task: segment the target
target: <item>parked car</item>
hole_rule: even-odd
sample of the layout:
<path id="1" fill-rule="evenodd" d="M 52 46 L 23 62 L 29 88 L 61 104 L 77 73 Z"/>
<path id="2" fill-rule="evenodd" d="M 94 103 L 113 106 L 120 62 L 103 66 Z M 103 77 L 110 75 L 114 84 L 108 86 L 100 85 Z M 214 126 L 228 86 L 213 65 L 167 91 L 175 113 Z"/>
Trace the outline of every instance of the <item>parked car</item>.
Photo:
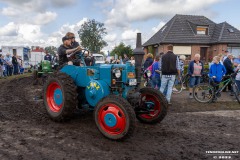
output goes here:
<path id="1" fill-rule="evenodd" d="M 104 56 L 101 54 L 96 54 L 94 53 L 93 55 L 95 59 L 95 63 L 98 64 L 104 64 L 105 63 Z"/>

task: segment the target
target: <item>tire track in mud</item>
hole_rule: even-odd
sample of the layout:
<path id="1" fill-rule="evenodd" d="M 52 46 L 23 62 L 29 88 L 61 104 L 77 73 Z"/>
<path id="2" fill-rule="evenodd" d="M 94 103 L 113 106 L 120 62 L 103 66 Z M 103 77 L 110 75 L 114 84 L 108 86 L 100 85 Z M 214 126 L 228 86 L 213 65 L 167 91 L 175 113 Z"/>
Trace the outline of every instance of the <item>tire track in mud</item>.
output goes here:
<path id="1" fill-rule="evenodd" d="M 33 90 L 34 91 L 36 90 L 34 86 L 32 86 L 32 81 L 31 77 L 24 77 L 26 78 L 21 78 L 12 80 L 9 82 L 1 84 L 0 91 L 0 96 L 1 94 L 0 101 L 0 120 L 11 120 L 16 121 L 22 119 L 28 119 L 32 121 L 35 120 L 39 122 L 40 121 L 48 120 L 49 119 L 47 115 L 44 111 L 43 104 L 41 100 L 35 101 L 33 97 L 38 96 L 41 94 L 41 86 L 38 86 L 39 93 L 33 92 L 34 93 L 29 93 L 29 88 Z"/>

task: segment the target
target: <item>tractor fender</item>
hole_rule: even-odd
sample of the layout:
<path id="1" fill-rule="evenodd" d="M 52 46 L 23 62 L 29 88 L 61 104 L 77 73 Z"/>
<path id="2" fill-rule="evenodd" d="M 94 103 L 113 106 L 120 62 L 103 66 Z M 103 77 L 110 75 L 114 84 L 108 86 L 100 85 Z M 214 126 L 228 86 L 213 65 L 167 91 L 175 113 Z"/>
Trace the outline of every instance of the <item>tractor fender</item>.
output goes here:
<path id="1" fill-rule="evenodd" d="M 91 80 L 86 87 L 85 92 L 86 99 L 90 106 L 94 106 L 95 107 L 100 100 L 105 97 L 109 95 L 110 93 L 109 87 L 105 81 L 99 80 Z"/>

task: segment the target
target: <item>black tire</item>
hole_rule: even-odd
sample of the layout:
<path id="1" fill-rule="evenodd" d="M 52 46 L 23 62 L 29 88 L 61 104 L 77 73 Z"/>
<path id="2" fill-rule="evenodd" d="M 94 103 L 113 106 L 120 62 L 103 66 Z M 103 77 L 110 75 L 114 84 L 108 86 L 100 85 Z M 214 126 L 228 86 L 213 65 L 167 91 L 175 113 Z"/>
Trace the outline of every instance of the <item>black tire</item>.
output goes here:
<path id="1" fill-rule="evenodd" d="M 210 85 L 207 83 L 202 83 L 201 85 L 201 83 L 197 85 L 193 88 L 193 96 L 195 100 L 201 103 L 207 103 L 212 102 L 212 101 L 214 97 L 214 87 Z"/>
<path id="2" fill-rule="evenodd" d="M 240 91 L 236 83 L 233 83 L 232 85 L 235 96 L 239 104 L 240 104 Z"/>
<path id="3" fill-rule="evenodd" d="M 163 120 L 167 113 L 168 108 L 168 104 L 167 100 L 163 94 L 159 91 L 155 89 L 151 88 L 143 88 L 139 90 L 140 94 L 140 106 L 139 106 L 135 108 L 136 116 L 139 121 L 143 123 L 154 124 L 155 124 Z M 148 103 L 153 103 L 154 105 L 153 107 L 152 105 L 154 111 L 148 111 L 151 110 L 145 105 Z M 151 112 L 149 113 L 142 113 L 143 110 Z"/>
<path id="4" fill-rule="evenodd" d="M 122 140 L 130 136 L 131 136 L 134 131 L 136 123 L 136 120 L 134 111 L 132 106 L 123 98 L 119 96 L 111 95 L 102 99 L 97 105 L 94 110 L 94 116 L 95 122 L 99 131 L 106 137 L 113 140 Z M 106 117 L 110 115 L 111 115 L 110 119 Z M 122 122 L 123 126 L 119 124 Z"/>
<path id="5" fill-rule="evenodd" d="M 46 107 L 47 112 L 51 118 L 52 119 L 59 122 L 64 121 L 70 118 L 73 114 L 75 110 L 78 103 L 77 98 L 77 88 L 74 82 L 70 76 L 64 73 L 58 73 L 48 77 L 47 81 L 44 86 L 44 96 L 43 94 L 45 109 Z"/>

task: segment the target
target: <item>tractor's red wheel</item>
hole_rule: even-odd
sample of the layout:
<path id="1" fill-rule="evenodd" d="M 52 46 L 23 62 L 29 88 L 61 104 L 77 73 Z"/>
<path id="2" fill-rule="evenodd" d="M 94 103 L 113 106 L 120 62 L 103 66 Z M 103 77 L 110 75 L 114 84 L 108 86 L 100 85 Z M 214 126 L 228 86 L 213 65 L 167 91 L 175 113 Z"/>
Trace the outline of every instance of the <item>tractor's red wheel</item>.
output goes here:
<path id="1" fill-rule="evenodd" d="M 53 82 L 51 83 L 50 83 L 47 89 L 47 94 L 46 92 L 47 99 L 47 103 L 51 111 L 55 112 L 59 112 L 61 109 L 63 105 L 63 94 L 60 86 L 57 82 Z"/>
<path id="2" fill-rule="evenodd" d="M 134 111 L 132 107 L 126 100 L 121 97 L 111 95 L 105 98 L 101 101 L 98 104 L 95 109 L 95 114 L 94 112 L 95 120 L 96 124 L 101 133 L 105 136 L 110 139 L 117 140 L 123 139 L 132 134 L 133 131 L 135 127 L 135 115 Z"/>
<path id="3" fill-rule="evenodd" d="M 140 91 L 141 97 L 140 106 L 135 109 L 136 111 L 136 115 L 138 120 L 144 123 L 156 123 L 161 121 L 166 116 L 167 112 L 168 104 L 166 99 L 162 93 L 152 88 L 142 88 Z"/>
<path id="4" fill-rule="evenodd" d="M 63 73 L 57 73 L 56 75 L 50 76 L 44 86 L 44 102 L 47 112 L 52 119 L 56 121 L 62 121 L 71 117 L 74 112 L 76 108 L 77 102 L 77 92 L 76 87 L 71 77 Z"/>

